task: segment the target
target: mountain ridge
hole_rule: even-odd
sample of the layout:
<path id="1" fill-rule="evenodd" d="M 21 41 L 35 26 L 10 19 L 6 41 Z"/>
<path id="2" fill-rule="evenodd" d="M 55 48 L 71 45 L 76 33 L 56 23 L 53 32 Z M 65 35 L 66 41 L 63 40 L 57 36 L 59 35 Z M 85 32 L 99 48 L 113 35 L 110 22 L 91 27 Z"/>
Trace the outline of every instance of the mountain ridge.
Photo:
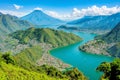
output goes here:
<path id="1" fill-rule="evenodd" d="M 109 15 L 105 15 L 101 16 L 103 15 L 99 16 L 87 16 L 86 18 L 86 16 L 80 19 L 74 20 L 67 23 L 67 25 L 75 25 L 79 28 L 82 29 L 87 29 L 96 30 L 94 29 L 103 30 L 110 30 L 114 28 L 120 20 L 119 16 L 120 18 L 120 13 L 114 13 L 116 14 Z"/>
<path id="2" fill-rule="evenodd" d="M 1 12 L 0 19 L 0 34 L 1 32 L 0 36 L 1 35 L 8 34 L 17 30 L 21 30 L 29 28 L 35 26 L 30 23 L 24 20 L 20 20 L 18 17 L 7 14 L 2 14 Z M 5 34 L 3 34 L 3 33 L 4 33 Z"/>
<path id="3" fill-rule="evenodd" d="M 30 28 L 26 30 L 20 30 L 9 35 L 12 37 L 19 40 L 19 43 L 24 44 L 30 43 L 28 42 L 34 39 L 39 42 L 44 43 L 52 44 L 54 46 L 52 47 L 57 47 L 64 46 L 68 44 L 73 44 L 71 43 L 77 42 L 82 40 L 82 38 L 79 38 L 81 37 L 75 35 L 71 33 L 67 33 L 63 31 L 60 31 L 48 28 L 37 28 L 31 27 L 33 28 Z"/>

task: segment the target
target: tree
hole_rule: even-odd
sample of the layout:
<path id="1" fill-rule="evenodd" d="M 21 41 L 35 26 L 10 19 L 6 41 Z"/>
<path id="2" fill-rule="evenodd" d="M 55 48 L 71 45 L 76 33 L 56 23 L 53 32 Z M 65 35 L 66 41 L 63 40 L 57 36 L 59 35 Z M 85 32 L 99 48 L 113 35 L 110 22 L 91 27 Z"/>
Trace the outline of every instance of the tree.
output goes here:
<path id="1" fill-rule="evenodd" d="M 7 52 L 1 56 L 2 60 L 8 64 L 11 63 L 11 64 L 15 64 L 15 62 L 10 54 L 12 53 L 9 52 Z"/>
<path id="2" fill-rule="evenodd" d="M 103 77 L 104 79 L 115 80 L 120 80 L 120 59 L 115 59 L 114 61 L 110 63 L 106 62 L 101 63 L 99 67 L 97 67 L 97 70 L 103 72 L 104 72 L 104 76 Z"/>

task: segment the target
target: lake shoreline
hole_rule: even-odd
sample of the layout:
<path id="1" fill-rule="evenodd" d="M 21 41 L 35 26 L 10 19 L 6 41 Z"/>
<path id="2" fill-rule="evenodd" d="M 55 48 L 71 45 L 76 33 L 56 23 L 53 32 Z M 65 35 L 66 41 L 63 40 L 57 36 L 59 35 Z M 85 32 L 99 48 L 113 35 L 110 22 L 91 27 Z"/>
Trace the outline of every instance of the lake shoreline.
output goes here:
<path id="1" fill-rule="evenodd" d="M 98 72 L 96 72 L 97 65 L 98 66 L 99 66 L 101 62 L 108 61 L 106 62 L 110 62 L 114 59 L 111 57 L 110 57 L 102 55 L 92 54 L 86 53 L 82 51 L 79 50 L 79 46 L 80 46 L 91 40 L 93 40 L 95 35 L 94 34 L 84 33 L 76 32 L 75 34 L 79 35 L 80 37 L 81 35 L 84 40 L 80 42 L 77 42 L 77 43 L 62 47 L 53 49 L 49 51 L 50 54 L 56 58 L 57 58 L 62 61 L 73 66 L 73 67 L 77 67 L 79 70 L 80 71 L 87 77 L 90 79 L 88 80 L 98 80 L 102 74 Z M 89 67 L 87 66 L 90 65 Z"/>

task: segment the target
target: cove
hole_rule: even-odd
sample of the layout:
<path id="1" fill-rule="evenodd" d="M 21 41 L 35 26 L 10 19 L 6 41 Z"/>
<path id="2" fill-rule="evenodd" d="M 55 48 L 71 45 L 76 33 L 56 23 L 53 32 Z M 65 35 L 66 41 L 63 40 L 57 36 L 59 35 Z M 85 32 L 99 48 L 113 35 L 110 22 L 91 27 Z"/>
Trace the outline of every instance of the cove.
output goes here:
<path id="1" fill-rule="evenodd" d="M 109 62 L 110 62 L 114 59 L 112 57 L 108 57 L 103 55 L 99 55 L 91 54 L 80 51 L 79 50 L 78 48 L 79 46 L 84 44 L 88 41 L 93 40 L 96 35 L 94 34 L 87 33 L 81 32 L 75 32 L 73 33 L 83 38 L 84 40 L 81 42 L 76 43 L 71 45 L 59 48 L 51 50 L 50 52 L 51 54 L 52 55 L 57 58 L 65 62 L 66 63 L 67 63 L 73 66 L 73 67 L 77 67 L 89 80 L 99 80 L 99 79 L 102 74 L 102 73 L 96 71 L 97 66 L 99 66 L 101 62 L 106 62 L 104 61 Z"/>

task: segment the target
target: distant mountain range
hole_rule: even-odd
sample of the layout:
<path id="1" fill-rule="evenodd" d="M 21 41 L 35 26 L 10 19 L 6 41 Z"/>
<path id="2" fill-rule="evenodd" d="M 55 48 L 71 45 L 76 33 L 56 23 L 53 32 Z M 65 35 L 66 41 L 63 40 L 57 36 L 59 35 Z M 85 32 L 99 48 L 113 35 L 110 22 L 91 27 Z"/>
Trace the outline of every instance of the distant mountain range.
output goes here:
<path id="1" fill-rule="evenodd" d="M 58 27 L 59 26 L 59 30 L 60 29 L 62 28 L 62 29 L 77 30 L 83 30 L 81 29 L 86 30 L 84 29 L 91 30 L 109 30 L 113 29 L 116 24 L 120 21 L 120 13 L 113 14 L 108 16 L 109 15 L 103 16 L 86 16 L 83 18 L 69 22 L 67 24 L 63 21 L 52 17 L 39 10 L 34 10 L 34 11 L 27 15 L 20 18 L 18 18 L 14 16 L 12 16 L 8 14 L 5 15 L 5 14 L 0 13 L 0 33 L 2 34 L 3 32 L 8 33 L 13 32 L 17 30 L 26 29 L 30 27 L 41 27 L 42 24 L 42 27 L 50 27 L 54 28 Z M 62 25 L 62 26 L 60 26 L 58 25 Z M 63 24 L 65 26 L 63 27 Z"/>
<path id="2" fill-rule="evenodd" d="M 14 16 L 12 16 L 8 14 L 4 14 L 0 13 L 0 35 L 5 34 L 7 34 L 13 32 L 17 30 L 21 30 L 26 29 L 32 27 L 34 26 L 30 23 L 24 20 L 20 20 L 20 19 Z"/>
<path id="3" fill-rule="evenodd" d="M 98 30 L 96 29 L 101 30 L 112 30 L 110 29 L 114 28 L 115 24 L 116 26 L 117 24 L 120 20 L 120 13 L 115 13 L 117 14 L 113 14 L 108 16 L 109 15 L 103 16 L 86 16 L 80 19 L 68 22 L 67 25 L 74 25 L 75 27 L 75 24 L 78 28 L 82 29 L 85 29 Z"/>
<path id="4" fill-rule="evenodd" d="M 36 25 L 55 25 L 63 23 L 65 21 L 60 20 L 56 18 L 54 18 L 46 14 L 40 10 L 35 10 L 29 14 L 20 18 L 23 20 L 26 20 Z"/>
<path id="5" fill-rule="evenodd" d="M 62 23 L 65 22 L 58 19 L 51 17 L 47 15 L 41 11 L 37 10 L 36 10 L 34 11 L 28 15 L 25 16 L 21 18 L 18 18 L 18 17 L 7 14 L 4 14 L 0 12 L 0 35 L 8 34 L 12 32 L 15 32 L 17 30 L 22 30 L 27 29 L 31 27 L 38 27 L 38 25 L 45 25 L 47 26 L 50 25 L 48 26 L 53 25 L 57 24 L 55 25 L 60 24 Z M 53 26 L 55 27 L 57 26 Z"/>

